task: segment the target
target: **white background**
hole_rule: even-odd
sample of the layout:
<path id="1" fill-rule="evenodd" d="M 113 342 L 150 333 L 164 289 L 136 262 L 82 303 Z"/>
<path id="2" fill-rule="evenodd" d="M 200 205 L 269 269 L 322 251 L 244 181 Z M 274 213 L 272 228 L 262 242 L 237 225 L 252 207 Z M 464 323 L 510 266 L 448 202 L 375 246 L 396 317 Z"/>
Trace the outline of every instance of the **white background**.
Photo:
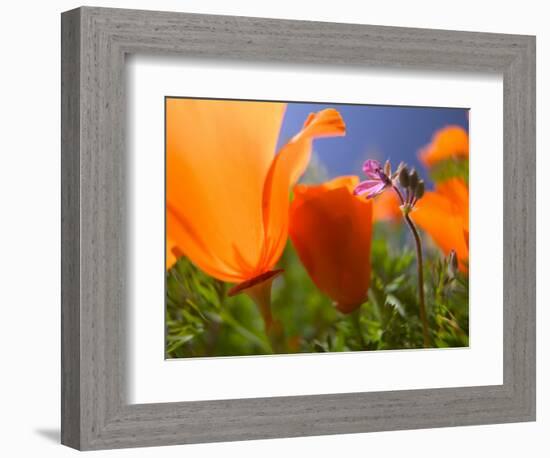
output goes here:
<path id="1" fill-rule="evenodd" d="M 77 453 L 58 445 L 59 405 L 60 216 L 59 133 L 59 12 L 79 5 L 71 1 L 27 2 L 3 4 L 0 38 L 2 50 L 0 121 L 0 210 L 0 303 L 3 313 L 0 323 L 0 346 L 3 365 L 0 392 L 2 438 L 0 448 L 4 456 L 69 456 Z M 550 123 L 548 92 L 550 64 L 550 35 L 543 2 L 526 0 L 519 2 L 483 2 L 466 0 L 445 4 L 440 1 L 359 2 L 355 0 L 333 2 L 307 1 L 208 0 L 172 1 L 98 1 L 97 5 L 135 8 L 347 22 L 530 34 L 537 34 L 538 126 L 538 304 L 537 318 L 538 340 L 538 419 L 537 423 L 481 426 L 412 431 L 200 445 L 178 447 L 100 452 L 97 456 L 179 456 L 196 457 L 235 456 L 244 457 L 298 455 L 325 457 L 340 455 L 435 457 L 497 456 L 502 457 L 549 456 L 550 400 L 547 394 L 550 361 L 548 357 L 550 318 L 544 307 L 550 298 L 542 283 L 550 276 L 548 264 L 549 242 L 542 234 L 550 232 L 547 212 L 542 210 L 549 197 L 550 185 L 543 183 L 542 172 L 550 166 L 548 136 L 542 129 Z"/>
<path id="2" fill-rule="evenodd" d="M 265 66 L 250 63 L 216 62 L 186 59 L 134 56 L 127 62 L 129 156 L 130 160 L 130 256 L 127 262 L 130 272 L 130 403 L 144 403 L 374 391 L 502 384 L 502 252 L 503 248 L 502 183 L 502 76 L 465 73 L 420 72 L 373 69 L 352 72 L 348 69 L 304 66 Z M 164 95 L 224 97 L 228 98 L 368 103 L 374 104 L 470 107 L 470 149 L 477 152 L 470 157 L 470 186 L 472 193 L 470 216 L 471 251 L 470 264 L 470 348 L 331 354 L 285 355 L 255 357 L 164 360 L 164 310 L 161 305 L 164 292 L 164 155 Z M 338 80 L 338 85 L 327 92 L 326 87 Z M 219 374 L 224 374 L 224 384 L 219 384 Z"/>

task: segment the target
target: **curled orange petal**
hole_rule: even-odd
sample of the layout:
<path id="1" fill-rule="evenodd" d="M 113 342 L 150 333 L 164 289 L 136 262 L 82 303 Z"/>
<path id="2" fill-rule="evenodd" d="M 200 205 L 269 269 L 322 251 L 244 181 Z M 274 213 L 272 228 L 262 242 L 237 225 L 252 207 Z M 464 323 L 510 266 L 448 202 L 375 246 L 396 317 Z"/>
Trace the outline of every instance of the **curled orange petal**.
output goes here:
<path id="1" fill-rule="evenodd" d="M 313 139 L 319 137 L 340 136 L 345 134 L 345 125 L 338 111 L 331 109 L 326 109 L 316 113 L 310 114 L 304 125 L 303 130 L 281 149 L 275 158 L 270 169 L 265 183 L 263 203 L 264 207 L 264 223 L 267 246 L 266 244 L 265 269 L 275 259 L 279 259 L 286 243 L 288 231 L 288 218 L 290 189 L 298 180 L 305 170 L 310 160 Z"/>

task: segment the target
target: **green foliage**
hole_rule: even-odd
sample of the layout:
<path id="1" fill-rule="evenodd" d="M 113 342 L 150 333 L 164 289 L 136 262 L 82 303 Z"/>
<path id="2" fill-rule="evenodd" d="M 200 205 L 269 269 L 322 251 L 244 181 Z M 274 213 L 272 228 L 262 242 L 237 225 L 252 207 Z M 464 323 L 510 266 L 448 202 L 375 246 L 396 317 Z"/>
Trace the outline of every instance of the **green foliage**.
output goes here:
<path id="1" fill-rule="evenodd" d="M 466 183 L 468 183 L 469 175 L 469 159 L 448 159 L 435 164 L 430 170 L 430 176 L 433 181 L 437 183 L 453 178 L 461 178 Z"/>
<path id="2" fill-rule="evenodd" d="M 272 311 L 279 332 L 276 336 L 266 333 L 261 315 L 253 302 L 244 294 L 229 298 L 227 294 L 228 285 L 204 274 L 184 257 L 166 274 L 166 354 L 167 358 L 266 354 L 277 353 L 299 353 L 420 348 L 423 344 L 422 329 L 418 311 L 416 261 L 412 243 L 402 225 L 377 224 L 375 230 L 371 252 L 372 277 L 367 301 L 355 312 L 345 315 L 336 310 L 329 299 L 318 290 L 307 274 L 289 242 L 278 265 L 286 271 L 274 281 Z M 468 346 L 468 277 L 461 273 L 450 275 L 447 262 L 438 251 L 428 246 L 425 250 L 425 290 L 431 342 L 434 347 Z"/>
<path id="3" fill-rule="evenodd" d="M 264 354 L 272 352 L 268 339 L 263 330 L 262 319 L 255 307 L 247 297 L 242 295 L 231 298 L 227 297 L 227 285 L 204 274 L 185 258 L 181 258 L 167 274 L 166 283 L 166 357 L 171 358 L 190 356 L 225 356 L 239 354 Z"/>
<path id="4" fill-rule="evenodd" d="M 389 242 L 385 238 L 377 237 L 373 242 L 371 259 L 373 270 L 368 302 L 362 306 L 363 319 L 368 325 L 369 349 L 392 349 L 419 348 L 423 346 L 422 325 L 419 316 L 415 253 L 412 249 L 412 240 L 407 243 L 400 242 L 395 238 Z M 468 278 L 459 272 L 452 279 L 448 273 L 448 259 L 442 259 L 437 249 L 430 249 L 428 244 L 424 243 L 425 294 L 431 344 L 436 347 L 468 346 Z M 399 239 L 406 235 L 402 233 Z"/>

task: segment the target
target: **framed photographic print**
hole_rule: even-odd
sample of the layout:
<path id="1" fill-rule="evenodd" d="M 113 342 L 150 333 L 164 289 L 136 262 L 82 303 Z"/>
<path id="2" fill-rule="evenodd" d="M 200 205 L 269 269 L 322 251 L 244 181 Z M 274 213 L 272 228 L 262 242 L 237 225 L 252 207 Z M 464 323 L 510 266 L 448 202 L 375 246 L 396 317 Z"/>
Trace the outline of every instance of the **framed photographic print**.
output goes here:
<path id="1" fill-rule="evenodd" d="M 82 7 L 62 14 L 62 443 L 83 450 L 527 421 L 535 419 L 535 38 L 524 36 Z"/>

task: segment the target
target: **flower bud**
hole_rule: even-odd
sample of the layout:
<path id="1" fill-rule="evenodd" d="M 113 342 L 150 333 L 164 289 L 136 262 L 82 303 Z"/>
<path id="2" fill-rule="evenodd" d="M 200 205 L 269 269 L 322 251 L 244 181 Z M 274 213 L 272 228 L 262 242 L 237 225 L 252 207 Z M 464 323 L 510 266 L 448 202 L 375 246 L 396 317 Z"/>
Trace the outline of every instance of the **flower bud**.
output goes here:
<path id="1" fill-rule="evenodd" d="M 409 174 L 409 186 L 412 192 L 413 191 L 414 192 L 418 183 L 419 179 L 418 175 L 415 169 L 412 169 L 410 173 Z"/>
<path id="2" fill-rule="evenodd" d="M 384 172 L 386 176 L 390 177 L 391 175 L 391 165 L 389 160 L 387 160 L 384 165 Z"/>
<path id="3" fill-rule="evenodd" d="M 425 190 L 425 184 L 423 180 L 419 180 L 415 191 L 415 196 L 417 200 L 421 198 L 424 194 Z"/>
<path id="4" fill-rule="evenodd" d="M 399 174 L 399 181 L 400 185 L 404 188 L 408 188 L 409 184 L 409 174 L 407 169 L 406 166 L 403 166 L 400 171 Z"/>
<path id="5" fill-rule="evenodd" d="M 448 272 L 448 276 L 451 278 L 455 278 L 458 271 L 458 260 L 456 252 L 453 248 L 449 253 L 448 260 L 448 267 L 447 265 Z"/>
<path id="6" fill-rule="evenodd" d="M 405 167 L 405 164 L 402 160 L 398 165 L 398 166 L 393 173 L 393 174 L 391 178 L 393 179 L 397 179 L 400 173 L 401 169 Z"/>

